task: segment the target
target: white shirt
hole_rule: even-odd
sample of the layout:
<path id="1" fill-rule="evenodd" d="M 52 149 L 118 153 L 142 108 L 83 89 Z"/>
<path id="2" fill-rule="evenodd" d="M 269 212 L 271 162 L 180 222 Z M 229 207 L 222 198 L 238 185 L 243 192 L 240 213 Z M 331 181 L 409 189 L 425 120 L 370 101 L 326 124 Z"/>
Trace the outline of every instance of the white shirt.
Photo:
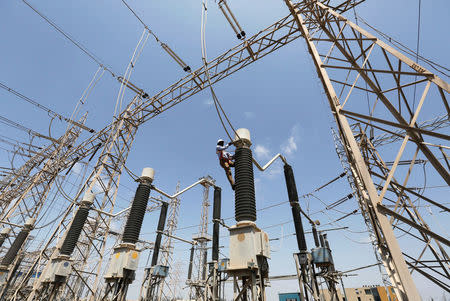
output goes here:
<path id="1" fill-rule="evenodd" d="M 216 154 L 217 154 L 219 159 L 221 159 L 221 157 L 229 159 L 231 159 L 232 155 L 228 152 L 224 151 L 231 145 L 227 144 L 223 146 L 217 145 L 216 146 Z"/>

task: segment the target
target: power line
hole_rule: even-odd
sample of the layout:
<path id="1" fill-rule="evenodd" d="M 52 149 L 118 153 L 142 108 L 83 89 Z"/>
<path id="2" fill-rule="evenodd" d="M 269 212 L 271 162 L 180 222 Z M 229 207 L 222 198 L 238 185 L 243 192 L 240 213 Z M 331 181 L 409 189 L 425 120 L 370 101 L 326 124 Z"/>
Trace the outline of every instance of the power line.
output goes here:
<path id="1" fill-rule="evenodd" d="M 0 137 L 10 140 L 7 142 L 5 143 L 12 144 L 12 142 L 9 142 L 12 141 L 16 142 L 15 143 L 14 145 L 24 145 L 29 147 L 38 149 L 42 149 L 42 147 L 38 146 L 28 143 L 19 141 L 15 139 L 0 134 Z"/>
<path id="2" fill-rule="evenodd" d="M 28 133 L 29 134 L 37 137 L 42 138 L 49 140 L 53 142 L 59 142 L 53 138 L 50 137 L 39 133 L 18 123 L 11 120 L 5 117 L 1 116 L 0 117 L 0 123 L 10 126 L 19 130 L 21 130 Z"/>
<path id="3" fill-rule="evenodd" d="M 143 21 L 137 14 L 128 4 L 126 1 L 122 0 L 122 1 L 124 4 L 132 13 L 139 21 L 144 27 L 144 28 L 148 30 L 151 35 L 159 42 L 159 40 L 158 38 Z"/>
<path id="4" fill-rule="evenodd" d="M 299 196 L 299 198 L 304 198 L 312 195 L 313 192 L 316 192 L 331 184 L 335 182 L 335 180 L 343 177 L 342 174 L 337 177 L 332 179 L 332 180 L 327 182 L 327 183 L 316 188 L 311 192 Z M 255 210 L 258 212 L 266 210 L 283 205 L 289 203 L 289 201 L 285 201 L 277 203 Z M 191 225 L 179 228 L 177 228 L 178 232 L 180 230 L 184 230 L 194 228 L 200 226 L 199 224 L 194 224 L 196 225 Z M 222 218 L 223 221 L 229 220 L 235 218 L 233 217 Z M 319 213 L 325 210 L 326 209 L 324 209 L 317 212 L 310 214 L 313 215 Z M 142 233 L 145 234 L 152 234 L 156 232 L 151 232 L 149 233 Z M 212 225 L 212 222 L 208 223 Z"/>
<path id="5" fill-rule="evenodd" d="M 328 232 L 340 230 L 345 230 L 349 228 L 347 227 L 339 227 L 337 228 L 333 228 L 321 229 L 320 232 Z M 291 233 L 279 237 L 268 239 L 271 241 L 278 240 L 282 238 L 291 237 L 289 236 L 294 236 L 297 234 L 295 233 Z M 314 233 L 311 231 L 306 231 L 303 233 L 308 234 Z"/>
<path id="6" fill-rule="evenodd" d="M 203 0 L 202 3 L 201 27 L 201 38 L 202 58 L 209 88 L 214 101 L 216 111 L 222 125 L 226 133 L 230 140 L 234 140 L 229 133 L 225 124 L 223 120 L 222 113 L 228 124 L 236 136 L 239 137 L 236 132 L 233 126 L 225 112 L 219 100 L 216 95 L 212 84 L 210 75 L 209 71 L 207 67 L 207 59 L 206 36 L 207 11 L 207 1 Z M 222 112 L 221 115 L 220 111 Z"/>
<path id="7" fill-rule="evenodd" d="M 357 18 L 357 19 L 361 20 L 364 24 L 376 32 L 390 43 L 394 45 L 404 52 L 410 55 L 415 56 L 420 60 L 427 64 L 436 71 L 447 77 L 450 77 L 446 72 L 450 72 L 450 69 L 447 68 L 439 64 L 420 55 L 400 42 L 396 40 L 390 36 L 384 33 L 368 23 L 368 22 L 359 15 L 355 13 Z M 444 71 L 440 70 L 439 68 L 443 69 Z"/>
<path id="8" fill-rule="evenodd" d="M 84 125 L 72 120 L 57 113 L 49 108 L 26 96 L 11 88 L 0 82 L 0 87 L 13 94 L 31 104 L 48 113 L 49 114 L 67 122 L 77 126 L 92 133 L 96 132 L 96 131 L 85 126 Z"/>
<path id="9" fill-rule="evenodd" d="M 69 34 L 65 32 L 58 26 L 52 21 L 35 8 L 25 0 L 21 0 L 29 7 L 42 18 L 50 25 L 59 32 L 65 37 L 73 44 L 77 47 L 87 55 L 93 60 L 102 68 L 107 71 L 115 78 L 116 76 L 111 67 L 106 66 L 104 63 L 102 63 L 100 59 L 90 51 L 82 44 L 74 39 Z"/>
<path id="10" fill-rule="evenodd" d="M 25 157 L 31 158 L 32 156 L 28 154 L 24 154 L 19 152 L 20 151 L 14 151 L 0 146 L 0 149 L 4 149 L 3 150 L 10 153 L 19 155 Z"/>
<path id="11" fill-rule="evenodd" d="M 191 72 L 191 68 L 165 43 L 162 42 L 158 37 L 144 22 L 138 15 L 128 4 L 126 1 L 122 0 L 124 4 L 132 13 L 150 34 L 155 38 L 156 42 L 160 44 L 160 45 L 163 49 L 165 51 L 181 66 L 183 70 L 189 73 Z"/>
<path id="12" fill-rule="evenodd" d="M 419 0 L 418 3 L 418 13 L 417 30 L 417 34 L 416 53 L 416 63 L 418 63 L 419 55 L 420 38 L 420 34 L 421 16 L 421 0 Z M 416 89 L 417 85 L 414 85 L 413 104 L 413 109 L 415 109 L 416 95 Z M 415 77 L 415 82 L 417 79 L 417 74 Z"/>

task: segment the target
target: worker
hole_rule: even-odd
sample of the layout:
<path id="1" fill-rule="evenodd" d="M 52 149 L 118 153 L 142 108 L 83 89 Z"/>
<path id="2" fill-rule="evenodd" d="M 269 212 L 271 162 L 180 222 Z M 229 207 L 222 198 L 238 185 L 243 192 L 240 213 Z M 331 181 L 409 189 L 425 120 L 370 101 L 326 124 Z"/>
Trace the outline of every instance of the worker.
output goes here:
<path id="1" fill-rule="evenodd" d="M 228 152 L 225 151 L 229 146 L 233 144 L 233 142 L 230 142 L 226 145 L 224 145 L 224 140 L 220 139 L 217 142 L 216 149 L 216 153 L 218 156 L 221 167 L 224 169 L 227 177 L 233 190 L 235 189 L 235 185 L 231 170 L 231 167 L 234 167 L 234 155 L 232 155 Z"/>

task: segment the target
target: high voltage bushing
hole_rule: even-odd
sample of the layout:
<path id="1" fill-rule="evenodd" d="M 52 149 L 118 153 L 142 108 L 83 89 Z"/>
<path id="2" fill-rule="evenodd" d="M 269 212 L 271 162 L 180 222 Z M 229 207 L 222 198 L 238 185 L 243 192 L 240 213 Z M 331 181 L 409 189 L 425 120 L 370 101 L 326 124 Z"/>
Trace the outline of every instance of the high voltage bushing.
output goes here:
<path id="1" fill-rule="evenodd" d="M 220 229 L 221 209 L 221 188 L 219 187 L 215 187 L 214 190 L 213 214 L 213 222 L 214 220 L 213 229 L 212 254 L 212 260 L 214 261 L 218 261 L 219 255 L 219 241 Z"/>
<path id="2" fill-rule="evenodd" d="M 90 208 L 94 201 L 95 195 L 91 192 L 87 191 L 84 195 L 82 200 L 69 229 L 61 247 L 60 254 L 70 256 L 73 252 L 80 236 L 83 228 L 88 216 Z"/>
<path id="3" fill-rule="evenodd" d="M 304 231 L 301 218 L 301 213 L 300 206 L 298 200 L 298 195 L 294 176 L 293 171 L 291 166 L 285 163 L 284 167 L 284 171 L 286 184 L 289 200 L 291 206 L 294 223 L 295 228 L 298 247 L 300 251 L 307 251 L 307 246 Z"/>
<path id="4" fill-rule="evenodd" d="M 1 231 L 0 236 L 0 247 L 2 246 L 7 237 L 8 237 L 11 230 L 10 228 L 5 228 Z"/>
<path id="5" fill-rule="evenodd" d="M 190 258 L 189 262 L 188 273 L 187 280 L 191 280 L 192 276 L 193 263 L 194 251 L 194 246 L 192 246 L 190 250 Z"/>
<path id="6" fill-rule="evenodd" d="M 35 218 L 31 218 L 26 221 L 26 222 L 23 228 L 19 233 L 7 252 L 1 262 L 1 266 L 3 266 L 7 267 L 13 262 L 23 245 L 34 226 Z"/>
<path id="7" fill-rule="evenodd" d="M 202 279 L 202 280 L 206 280 L 206 276 L 207 264 L 207 258 L 208 252 L 206 248 L 204 251 L 203 262 Z"/>
<path id="8" fill-rule="evenodd" d="M 235 190 L 235 218 L 237 222 L 246 221 L 256 222 L 256 212 L 255 195 L 254 184 L 253 167 L 250 135 L 249 131 L 246 129 L 238 129 L 234 144 L 236 145 L 235 160 L 235 181 L 236 185 Z"/>
<path id="9" fill-rule="evenodd" d="M 151 184 L 154 178 L 154 170 L 151 168 L 144 168 L 141 176 L 139 180 L 140 182 L 136 191 L 135 195 L 130 211 L 125 227 L 123 235 L 122 242 L 136 244 L 139 238 L 139 236 L 142 226 L 143 221 L 146 211 L 151 188 Z"/>
<path id="10" fill-rule="evenodd" d="M 326 247 L 325 244 L 324 238 L 322 233 L 320 231 L 319 235 L 320 245 L 322 247 Z"/>
<path id="11" fill-rule="evenodd" d="M 155 266 L 157 263 L 161 241 L 162 235 L 163 230 L 164 230 L 167 213 L 168 207 L 168 203 L 164 202 L 162 204 L 158 225 L 157 230 L 157 236 L 155 241 L 153 253 L 152 258 L 151 266 Z"/>
<path id="12" fill-rule="evenodd" d="M 320 247 L 319 239 L 316 227 L 315 225 L 312 225 L 312 231 L 314 239 L 315 245 L 316 248 Z"/>

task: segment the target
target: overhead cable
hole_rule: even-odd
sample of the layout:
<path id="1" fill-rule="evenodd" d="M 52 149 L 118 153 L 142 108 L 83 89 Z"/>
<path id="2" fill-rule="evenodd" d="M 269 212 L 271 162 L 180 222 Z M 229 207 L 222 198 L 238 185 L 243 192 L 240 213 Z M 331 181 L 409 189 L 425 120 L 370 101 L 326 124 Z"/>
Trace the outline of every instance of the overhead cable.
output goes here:
<path id="1" fill-rule="evenodd" d="M 228 131 L 226 126 L 223 120 L 222 113 L 228 124 L 231 128 L 235 135 L 239 138 L 239 137 L 224 110 L 217 97 L 212 85 L 211 79 L 208 68 L 207 56 L 206 39 L 207 10 L 207 0 L 202 0 L 202 7 L 201 30 L 201 38 L 202 58 L 207 79 L 209 88 L 214 101 L 215 108 L 218 116 L 223 127 L 229 139 L 233 141 L 233 138 Z"/>
<path id="2" fill-rule="evenodd" d="M 415 59 L 416 63 L 418 63 L 419 55 L 420 37 L 421 16 L 421 0 L 418 0 L 418 12 L 417 31 L 417 36 L 416 51 L 416 55 Z M 413 102 L 413 110 L 415 109 L 416 99 L 416 91 L 417 85 L 414 85 Z M 415 75 L 415 82 L 417 79 L 417 75 Z"/>
<path id="3" fill-rule="evenodd" d="M 345 176 L 347 174 L 344 172 L 340 174 L 340 175 L 333 179 L 321 186 L 315 189 L 313 192 L 317 192 L 323 188 L 327 186 L 341 178 Z"/>
<path id="4" fill-rule="evenodd" d="M 347 196 L 343 197 L 340 199 L 334 202 L 327 206 L 326 207 L 325 209 L 329 210 L 340 205 L 346 201 L 352 198 L 353 198 L 353 194 L 348 194 Z"/>
<path id="5" fill-rule="evenodd" d="M 31 144 L 30 143 L 22 142 L 18 140 L 11 138 L 7 136 L 3 135 L 0 134 L 0 137 L 2 137 L 9 140 L 13 141 L 16 143 L 13 145 L 23 145 L 27 146 L 31 148 L 40 149 L 42 149 L 42 147 Z M 8 144 L 12 144 L 12 142 L 7 142 Z"/>
<path id="6" fill-rule="evenodd" d="M 80 123 L 63 116 L 57 113 L 49 108 L 26 96 L 0 82 L 0 87 L 13 94 L 20 98 L 37 107 L 42 110 L 46 111 L 49 115 L 53 116 L 79 127 L 90 132 L 94 134 L 95 130 L 89 128 Z"/>
<path id="7" fill-rule="evenodd" d="M 369 27 L 380 35 L 389 42 L 399 48 L 406 53 L 413 56 L 417 56 L 421 61 L 427 64 L 436 71 L 447 77 L 450 77 L 449 73 L 450 69 L 443 66 L 439 64 L 420 55 L 403 44 L 386 34 L 377 29 L 365 21 L 360 15 L 356 14 L 356 17 L 360 20 L 367 26 Z"/>
<path id="8" fill-rule="evenodd" d="M 270 209 L 276 207 L 277 207 L 290 202 L 291 201 L 284 201 L 282 202 L 281 202 L 264 207 L 256 210 L 258 211 L 258 212 Z M 201 225 L 197 224 L 195 225 L 191 225 L 180 228 L 177 228 L 178 231 L 192 228 L 200 226 Z M 310 196 L 313 192 L 317 191 L 318 188 L 316 188 L 316 189 L 308 193 L 299 196 L 299 198 L 304 198 Z M 319 187 L 321 189 L 330 184 L 334 182 L 334 179 L 339 178 L 337 179 L 342 178 L 340 174 L 339 176 L 328 182 L 327 183 L 326 185 L 321 185 L 323 186 Z M 232 219 L 235 217 L 233 216 L 233 217 L 222 218 L 223 221 Z M 309 215 L 313 215 L 321 212 L 324 210 L 322 210 Z"/>
<path id="9" fill-rule="evenodd" d="M 166 52 L 181 66 L 184 71 L 189 73 L 192 71 L 191 70 L 190 66 L 185 63 L 167 44 L 162 42 L 158 37 L 143 21 L 138 15 L 128 4 L 125 0 L 121 0 L 124 4 L 132 13 L 144 27 L 155 39 Z"/>
<path id="10" fill-rule="evenodd" d="M 45 135 L 39 133 L 33 130 L 22 125 L 7 118 L 2 116 L 0 116 L 0 122 L 6 125 L 10 126 L 28 133 L 32 135 L 37 137 L 42 138 L 58 143 L 59 142 L 55 139 Z"/>
<path id="11" fill-rule="evenodd" d="M 29 7 L 49 24 L 55 29 L 59 32 L 73 44 L 86 54 L 102 68 L 107 71 L 114 77 L 116 77 L 115 73 L 113 72 L 111 67 L 107 66 L 95 55 L 83 45 L 79 42 L 77 41 L 67 33 L 61 29 L 61 28 L 35 8 L 29 3 L 25 0 L 21 0 Z"/>

